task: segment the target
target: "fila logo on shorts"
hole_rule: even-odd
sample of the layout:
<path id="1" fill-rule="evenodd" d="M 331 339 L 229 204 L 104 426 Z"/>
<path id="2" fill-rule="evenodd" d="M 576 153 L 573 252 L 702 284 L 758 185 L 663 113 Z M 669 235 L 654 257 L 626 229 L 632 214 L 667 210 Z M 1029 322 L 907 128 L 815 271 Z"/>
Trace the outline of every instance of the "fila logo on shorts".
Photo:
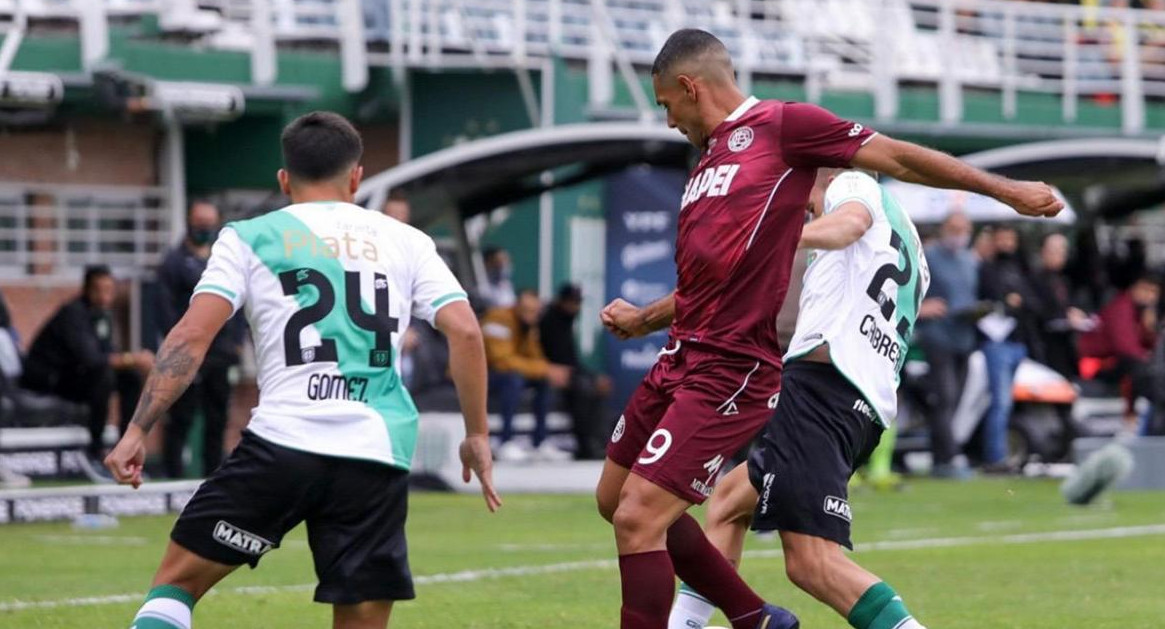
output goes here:
<path id="1" fill-rule="evenodd" d="M 858 398 L 854 403 L 852 410 L 857 411 L 869 419 L 874 419 L 873 410 L 872 408 L 864 399 Z"/>
<path id="2" fill-rule="evenodd" d="M 846 520 L 848 522 L 852 522 L 852 515 L 850 506 L 846 500 L 831 496 L 827 496 L 824 501 L 824 513 Z"/>
<path id="3" fill-rule="evenodd" d="M 261 556 L 270 550 L 273 546 L 271 542 L 261 537 L 237 527 L 221 519 L 215 526 L 213 533 L 213 538 L 220 543 L 243 553 L 255 556 Z"/>

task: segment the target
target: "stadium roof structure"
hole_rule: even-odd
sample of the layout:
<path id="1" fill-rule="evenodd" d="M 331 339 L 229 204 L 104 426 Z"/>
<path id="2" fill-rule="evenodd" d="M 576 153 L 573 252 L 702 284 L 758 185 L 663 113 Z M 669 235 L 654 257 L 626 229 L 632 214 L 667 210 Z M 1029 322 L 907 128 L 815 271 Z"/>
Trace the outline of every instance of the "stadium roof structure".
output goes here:
<path id="1" fill-rule="evenodd" d="M 390 191 L 404 191 L 413 206 L 414 223 L 424 226 L 452 208 L 465 218 L 560 187 L 574 184 L 641 164 L 685 169 L 696 151 L 681 134 L 662 125 L 619 122 L 565 125 L 513 132 L 451 147 L 407 162 L 365 180 L 357 196 L 357 202 L 371 208 L 380 208 Z"/>
<path id="2" fill-rule="evenodd" d="M 423 227 L 456 211 L 463 219 L 560 187 L 578 183 L 640 164 L 687 169 L 695 155 L 693 147 L 676 131 L 659 124 L 615 122 L 564 125 L 518 131 L 457 145 L 404 163 L 366 179 L 357 196 L 357 202 L 371 208 L 380 208 L 390 191 L 403 191 L 413 204 L 413 222 Z M 1093 185 L 1098 190 L 1128 189 L 1129 177 L 1139 185 L 1158 180 L 1160 147 L 1155 140 L 1120 138 L 1092 138 L 1037 142 L 965 155 L 961 158 L 977 166 L 1014 177 L 1043 180 L 1058 186 L 1070 202 L 1089 197 L 1084 189 Z M 1090 198 L 1086 209 L 1112 216 L 1112 210 Z"/>

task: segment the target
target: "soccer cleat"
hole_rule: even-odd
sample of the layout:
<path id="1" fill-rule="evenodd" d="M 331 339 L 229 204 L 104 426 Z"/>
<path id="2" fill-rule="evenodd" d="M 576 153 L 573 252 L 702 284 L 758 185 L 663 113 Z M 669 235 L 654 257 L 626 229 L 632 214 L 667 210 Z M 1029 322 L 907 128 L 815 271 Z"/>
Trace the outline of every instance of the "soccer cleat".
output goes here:
<path id="1" fill-rule="evenodd" d="M 799 629 L 800 625 L 798 618 L 792 613 L 784 608 L 766 603 L 762 609 L 760 618 L 755 629 Z"/>

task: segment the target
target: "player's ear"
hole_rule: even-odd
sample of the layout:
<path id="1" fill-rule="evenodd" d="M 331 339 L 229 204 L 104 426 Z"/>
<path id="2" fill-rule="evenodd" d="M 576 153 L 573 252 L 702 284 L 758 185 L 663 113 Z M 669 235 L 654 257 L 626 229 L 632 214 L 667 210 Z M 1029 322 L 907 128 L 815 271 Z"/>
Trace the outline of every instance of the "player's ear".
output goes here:
<path id="1" fill-rule="evenodd" d="M 361 182 L 363 174 L 363 167 L 360 165 L 356 165 L 352 170 L 350 174 L 350 179 L 349 183 L 350 187 L 350 192 L 354 195 L 357 191 Z"/>
<path id="2" fill-rule="evenodd" d="M 698 99 L 696 84 L 692 77 L 685 75 L 677 75 L 677 81 L 687 97 L 695 103 Z"/>
<path id="3" fill-rule="evenodd" d="M 286 196 L 290 196 L 291 194 L 289 175 L 285 169 L 279 169 L 277 173 L 277 178 L 281 192 Z"/>

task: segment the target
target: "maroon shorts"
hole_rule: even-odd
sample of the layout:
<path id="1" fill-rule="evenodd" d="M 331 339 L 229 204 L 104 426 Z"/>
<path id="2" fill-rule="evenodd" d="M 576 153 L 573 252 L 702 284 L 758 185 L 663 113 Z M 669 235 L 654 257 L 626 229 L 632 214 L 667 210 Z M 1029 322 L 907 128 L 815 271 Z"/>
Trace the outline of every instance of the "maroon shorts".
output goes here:
<path id="1" fill-rule="evenodd" d="M 674 341 L 661 355 L 633 395 L 614 430 L 607 448 L 608 458 L 638 475 L 690 502 L 700 505 L 710 495 L 721 470 L 766 424 L 775 407 L 780 385 L 780 367 L 743 356 L 720 353 L 706 347 L 679 346 Z"/>

